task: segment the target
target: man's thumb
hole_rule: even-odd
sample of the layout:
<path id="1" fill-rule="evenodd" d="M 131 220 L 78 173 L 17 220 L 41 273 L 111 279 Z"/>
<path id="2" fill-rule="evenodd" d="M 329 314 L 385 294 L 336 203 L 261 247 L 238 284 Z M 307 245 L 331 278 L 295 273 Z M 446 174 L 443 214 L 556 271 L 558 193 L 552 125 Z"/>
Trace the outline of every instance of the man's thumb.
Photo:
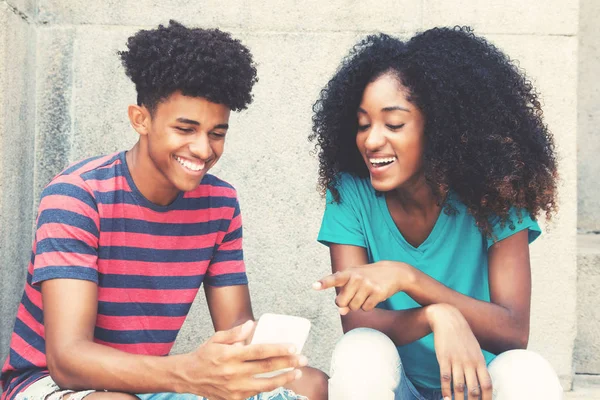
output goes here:
<path id="1" fill-rule="evenodd" d="M 255 322 L 251 320 L 249 320 L 242 324 L 228 330 L 216 332 L 213 336 L 211 341 L 214 343 L 227 344 L 234 344 L 237 342 L 243 342 L 249 337 L 253 330 Z"/>

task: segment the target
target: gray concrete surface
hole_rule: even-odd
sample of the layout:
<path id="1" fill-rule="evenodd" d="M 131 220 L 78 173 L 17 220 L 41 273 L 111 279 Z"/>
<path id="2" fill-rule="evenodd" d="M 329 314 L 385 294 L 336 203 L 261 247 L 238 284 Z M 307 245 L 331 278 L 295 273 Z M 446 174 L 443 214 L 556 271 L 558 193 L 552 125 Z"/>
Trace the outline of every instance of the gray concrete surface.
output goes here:
<path id="1" fill-rule="evenodd" d="M 339 62 L 359 36 L 378 30 L 404 36 L 435 25 L 470 24 L 517 60 L 541 91 L 547 123 L 555 135 L 560 162 L 560 211 L 552 223 L 544 227 L 545 235 L 532 246 L 533 286 L 531 347 L 550 360 L 566 389 L 571 389 L 576 328 L 577 270 L 577 141 L 577 59 L 578 2 L 506 0 L 502 2 L 455 0 L 315 1 L 204 1 L 200 4 L 181 1 L 130 0 L 93 2 L 76 0 L 23 0 L 9 3 L 0 0 L 0 133 L 2 162 L 0 216 L 2 275 L 10 278 L 0 281 L 1 304 L 0 356 L 5 355 L 8 336 L 20 294 L 31 242 L 31 222 L 41 187 L 68 163 L 85 157 L 131 147 L 137 138 L 127 121 L 126 106 L 136 100 L 133 85 L 126 79 L 115 52 L 124 48 L 126 38 L 141 27 L 150 27 L 173 18 L 192 25 L 217 26 L 232 32 L 250 47 L 258 63 L 260 81 L 256 87 L 254 104 L 244 113 L 233 116 L 225 154 L 214 172 L 235 185 L 239 192 L 245 228 L 245 251 L 256 316 L 267 311 L 303 315 L 313 320 L 313 330 L 306 349 L 313 365 L 327 370 L 332 347 L 341 331 L 331 293 L 310 293 L 310 282 L 329 271 L 327 250 L 315 242 L 324 204 L 316 192 L 317 161 L 309 153 L 313 146 L 305 140 L 311 129 L 311 105 Z M 199 296 L 173 350 L 179 353 L 194 348 L 212 333 L 203 295 Z M 13 10 L 21 6 L 24 17 Z"/>
<path id="2" fill-rule="evenodd" d="M 600 250 L 600 235 L 578 235 L 578 285 L 577 289 L 578 295 L 578 332 L 574 351 L 575 365 L 575 372 L 583 374 L 600 374 Z"/>
<path id="3" fill-rule="evenodd" d="M 33 209 L 32 185 L 34 170 L 35 91 L 36 33 L 28 17 L 4 1 L 0 1 L 0 203 L 0 283 L 0 360 L 6 358 L 10 336 L 18 303 L 21 296 L 26 274 L 26 268 L 31 252 Z"/>
<path id="4" fill-rule="evenodd" d="M 579 173 L 578 180 L 578 228 L 583 232 L 593 232 L 600 233 L 600 171 L 600 127 L 600 84 L 597 78 L 600 67 L 600 47 L 598 43 L 600 36 L 600 2 L 593 0 L 580 0 L 581 7 L 580 18 L 579 49 L 579 105 L 578 132 L 577 136 Z"/>
<path id="5" fill-rule="evenodd" d="M 600 400 L 600 380 L 599 376 L 581 375 L 575 375 L 573 387 L 573 391 L 565 394 L 565 400 Z"/>

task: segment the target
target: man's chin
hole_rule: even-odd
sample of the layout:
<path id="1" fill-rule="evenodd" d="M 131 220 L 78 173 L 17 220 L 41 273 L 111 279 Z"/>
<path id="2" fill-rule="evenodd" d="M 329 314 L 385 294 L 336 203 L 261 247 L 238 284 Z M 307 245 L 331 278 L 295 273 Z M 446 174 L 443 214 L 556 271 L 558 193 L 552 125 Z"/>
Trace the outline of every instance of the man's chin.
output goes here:
<path id="1" fill-rule="evenodd" d="M 192 191 L 199 187 L 201 182 L 205 175 L 206 174 L 202 174 L 202 176 L 193 180 L 191 180 L 179 181 L 177 185 L 176 184 L 177 189 L 181 191 L 186 192 Z"/>

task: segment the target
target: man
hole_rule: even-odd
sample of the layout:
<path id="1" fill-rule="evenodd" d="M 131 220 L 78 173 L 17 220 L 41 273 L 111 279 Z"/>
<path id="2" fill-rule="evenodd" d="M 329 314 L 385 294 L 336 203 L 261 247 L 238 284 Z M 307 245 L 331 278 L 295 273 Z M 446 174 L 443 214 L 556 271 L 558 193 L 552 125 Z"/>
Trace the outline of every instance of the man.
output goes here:
<path id="1" fill-rule="evenodd" d="M 138 96 L 137 105 L 129 105 L 128 116 L 140 139 L 130 151 L 89 159 L 73 164 L 53 179 L 42 193 L 33 250 L 25 291 L 18 312 L 9 355 L 2 371 L 3 399 L 51 399 L 89 400 L 137 398 L 182 397 L 219 399 L 266 398 L 326 398 L 326 377 L 322 372 L 305 367 L 307 360 L 285 345 L 245 345 L 254 325 L 242 251 L 242 227 L 239 207 L 234 187 L 206 172 L 217 162 L 223 151 L 230 112 L 245 109 L 252 100 L 251 90 L 256 80 L 256 70 L 249 50 L 228 34 L 217 30 L 189 29 L 171 20 L 170 25 L 141 31 L 128 40 L 128 51 L 119 52 L 128 77 L 135 83 Z M 202 282 L 216 334 L 190 354 L 167 356 Z M 292 367 L 291 371 L 272 378 L 256 379 L 255 374 Z"/>

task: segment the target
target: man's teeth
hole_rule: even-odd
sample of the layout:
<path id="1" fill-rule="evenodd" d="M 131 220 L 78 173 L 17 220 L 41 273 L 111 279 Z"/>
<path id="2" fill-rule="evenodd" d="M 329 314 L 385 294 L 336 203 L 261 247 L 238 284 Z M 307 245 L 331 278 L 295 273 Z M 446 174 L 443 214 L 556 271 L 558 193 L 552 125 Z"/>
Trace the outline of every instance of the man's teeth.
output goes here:
<path id="1" fill-rule="evenodd" d="M 185 167 L 191 170 L 195 171 L 199 171 L 203 169 L 204 167 L 204 163 L 198 164 L 196 164 L 186 160 L 179 157 L 175 157 L 178 162 Z"/>
<path id="2" fill-rule="evenodd" d="M 396 158 L 395 157 L 392 157 L 388 158 L 370 158 L 369 161 L 373 164 L 377 164 L 390 163 L 394 161 L 395 161 Z"/>

